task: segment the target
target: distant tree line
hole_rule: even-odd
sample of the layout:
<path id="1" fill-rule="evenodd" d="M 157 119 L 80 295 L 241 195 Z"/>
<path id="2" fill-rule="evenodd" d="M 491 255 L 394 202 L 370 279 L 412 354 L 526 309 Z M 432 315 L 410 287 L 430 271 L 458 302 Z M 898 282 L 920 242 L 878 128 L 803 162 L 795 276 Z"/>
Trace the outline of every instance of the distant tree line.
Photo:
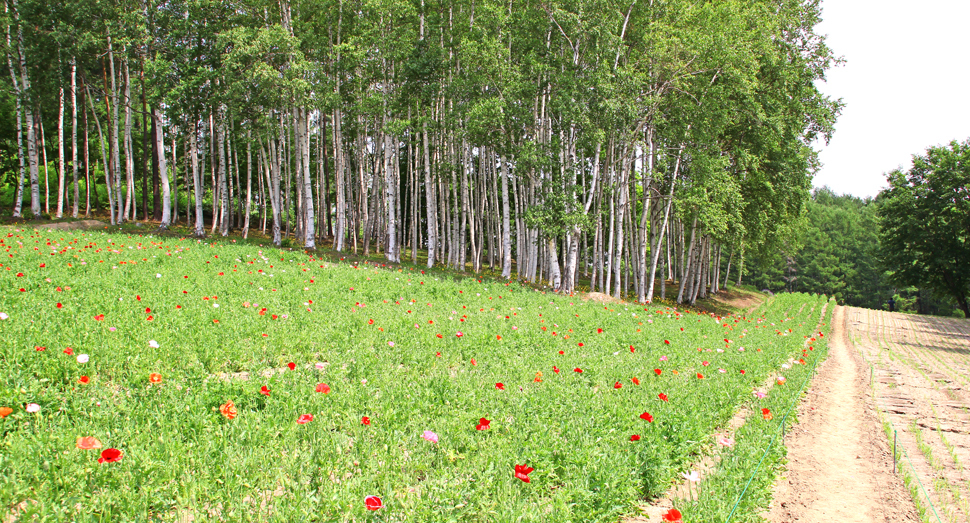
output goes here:
<path id="1" fill-rule="evenodd" d="M 950 316 L 961 314 L 969 318 L 966 299 L 970 294 L 970 151 L 968 143 L 930 148 L 925 156 L 914 156 L 914 167 L 908 171 L 895 170 L 887 175 L 890 186 L 874 199 L 834 194 L 827 186 L 815 190 L 800 223 L 797 234 L 777 251 L 752 260 L 744 276 L 744 282 L 774 292 L 809 292 L 833 296 L 842 304 L 875 309 L 888 309 L 888 299 L 893 298 L 897 311 Z"/>

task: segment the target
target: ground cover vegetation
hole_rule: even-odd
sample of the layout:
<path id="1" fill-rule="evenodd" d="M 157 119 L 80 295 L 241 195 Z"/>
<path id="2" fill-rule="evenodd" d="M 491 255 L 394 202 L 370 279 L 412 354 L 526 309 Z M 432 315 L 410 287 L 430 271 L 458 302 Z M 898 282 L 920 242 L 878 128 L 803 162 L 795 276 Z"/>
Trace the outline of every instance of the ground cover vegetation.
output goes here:
<path id="1" fill-rule="evenodd" d="M 756 520 L 770 493 L 771 476 L 784 450 L 776 447 L 763 464 L 759 459 L 824 348 L 826 298 L 800 294 L 779 295 L 751 314 L 717 316 L 658 305 L 596 301 L 545 292 L 512 281 L 460 278 L 417 268 L 327 261 L 312 253 L 236 243 L 121 233 L 9 230 L 2 237 L 0 312 L 0 435 L 0 505 L 13 517 L 58 521 L 179 519 L 354 521 L 615 521 L 645 499 L 662 493 L 701 456 L 721 448 L 720 464 L 678 507 L 690 521 L 721 521 L 746 486 L 736 521 Z M 740 409 L 753 413 L 730 440 L 718 437 Z"/>
<path id="2" fill-rule="evenodd" d="M 308 249 L 325 240 L 339 252 L 379 252 L 390 261 L 427 251 L 426 263 L 480 271 L 486 265 L 510 278 L 514 261 L 518 278 L 572 291 L 582 273 L 594 290 L 651 301 L 658 273 L 682 282 L 676 300 L 690 302 L 719 286 L 721 266 L 741 271 L 747 253 L 773 249 L 794 232 L 790 225 L 803 209 L 817 161 L 811 144 L 828 136 L 841 104 L 820 94 L 814 85 L 837 60 L 814 29 L 821 13 L 818 0 L 616 2 L 597 0 L 510 3 L 414 0 L 174 1 L 9 0 L 3 13 L 10 86 L 2 97 L 3 195 L 14 216 L 103 214 L 112 224 L 146 218 L 166 227 L 182 219 L 197 235 L 261 229 L 279 246 L 285 238 Z"/>

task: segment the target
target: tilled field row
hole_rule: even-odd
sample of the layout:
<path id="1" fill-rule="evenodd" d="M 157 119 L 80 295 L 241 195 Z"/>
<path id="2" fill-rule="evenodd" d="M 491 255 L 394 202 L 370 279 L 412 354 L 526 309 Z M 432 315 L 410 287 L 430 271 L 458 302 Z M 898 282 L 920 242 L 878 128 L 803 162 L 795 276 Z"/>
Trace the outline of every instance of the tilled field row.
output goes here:
<path id="1" fill-rule="evenodd" d="M 871 366 L 872 388 L 876 404 L 896 435 L 901 454 L 906 452 L 901 461 L 914 479 L 909 486 L 929 521 L 970 522 L 970 421 L 970 321 L 920 316 L 852 308 L 847 311 L 851 339 Z"/>

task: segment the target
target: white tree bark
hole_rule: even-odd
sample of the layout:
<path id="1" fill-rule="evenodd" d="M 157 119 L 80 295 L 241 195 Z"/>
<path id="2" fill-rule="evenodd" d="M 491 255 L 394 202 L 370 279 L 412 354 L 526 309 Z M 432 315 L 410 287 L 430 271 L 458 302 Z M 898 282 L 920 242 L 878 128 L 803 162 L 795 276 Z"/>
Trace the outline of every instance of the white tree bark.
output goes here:
<path id="1" fill-rule="evenodd" d="M 71 93 L 72 115 L 72 156 L 71 160 L 73 183 L 74 192 L 72 212 L 72 217 L 76 219 L 79 214 L 79 195 L 78 176 L 77 161 L 78 157 L 77 144 L 77 93 L 76 72 L 77 66 L 75 58 L 71 58 Z"/>
<path id="2" fill-rule="evenodd" d="M 430 268 L 434 265 L 437 246 L 437 200 L 435 192 L 435 186 L 432 181 L 428 128 L 426 120 L 423 124 L 422 141 L 423 139 L 424 174 L 426 198 L 428 253 L 427 267 Z"/>
<path id="3" fill-rule="evenodd" d="M 511 247 L 510 214 L 509 203 L 508 180 L 509 175 L 508 164 L 504 155 L 500 158 L 501 166 L 502 215 L 502 237 L 503 253 L 502 278 L 508 280 L 511 276 L 511 262 L 512 258 Z"/>
<path id="4" fill-rule="evenodd" d="M 189 137 L 189 147 L 188 154 L 190 158 L 191 167 L 193 182 L 193 188 L 195 200 L 195 214 L 194 235 L 201 238 L 205 236 L 201 179 L 201 174 L 199 165 L 197 136 L 198 132 L 198 124 L 197 120 L 193 120 L 192 126 Z"/>
<path id="5" fill-rule="evenodd" d="M 56 207 L 56 218 L 63 218 L 63 208 L 65 193 L 65 170 L 64 123 L 64 116 L 65 96 L 64 89 L 62 86 L 59 90 L 58 143 L 58 199 Z"/>
<path id="6" fill-rule="evenodd" d="M 303 230 L 305 241 L 303 246 L 307 249 L 315 249 L 315 217 L 313 197 L 313 189 L 310 165 L 309 120 L 306 107 L 299 110 L 299 130 L 300 150 L 302 158 L 302 172 L 300 177 L 303 188 L 303 217 L 304 226 Z"/>
<path id="7" fill-rule="evenodd" d="M 172 204 L 171 191 L 166 162 L 163 119 L 160 109 L 157 106 L 153 109 L 152 116 L 155 121 L 156 129 L 156 143 L 158 159 L 158 165 L 162 191 L 162 216 L 160 226 L 161 229 L 167 229 L 171 223 L 171 210 Z"/>
<path id="8" fill-rule="evenodd" d="M 7 46 L 8 50 L 7 55 L 8 64 L 13 84 L 16 101 L 16 131 L 18 152 L 19 170 L 17 186 L 14 200 L 13 217 L 20 217 L 22 212 L 24 182 L 26 175 L 26 166 L 23 142 L 23 95 L 20 81 L 19 81 L 12 57 L 9 50 L 12 49 L 10 26 L 8 25 L 6 29 Z M 5 4 L 5 12 L 9 12 L 9 6 Z"/>

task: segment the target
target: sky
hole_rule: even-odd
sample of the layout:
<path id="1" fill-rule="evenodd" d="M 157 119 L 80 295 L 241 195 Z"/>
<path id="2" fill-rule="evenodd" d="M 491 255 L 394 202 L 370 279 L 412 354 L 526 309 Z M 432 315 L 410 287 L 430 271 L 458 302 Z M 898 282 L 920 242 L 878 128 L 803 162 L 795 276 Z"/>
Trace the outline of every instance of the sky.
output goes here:
<path id="1" fill-rule="evenodd" d="M 813 182 L 816 187 L 827 186 L 837 193 L 872 198 L 887 185 L 885 174 L 897 168 L 909 169 L 913 154 L 923 154 L 929 147 L 970 139 L 970 66 L 967 62 L 970 40 L 967 24 L 970 19 L 970 2 L 961 0 L 822 0 L 822 21 L 816 28 L 836 55 L 845 58 L 845 63 L 829 71 L 825 82 L 818 84 L 819 90 L 833 98 L 842 98 L 845 106 L 835 125 L 835 133 L 828 145 L 819 144 L 821 167 Z"/>

